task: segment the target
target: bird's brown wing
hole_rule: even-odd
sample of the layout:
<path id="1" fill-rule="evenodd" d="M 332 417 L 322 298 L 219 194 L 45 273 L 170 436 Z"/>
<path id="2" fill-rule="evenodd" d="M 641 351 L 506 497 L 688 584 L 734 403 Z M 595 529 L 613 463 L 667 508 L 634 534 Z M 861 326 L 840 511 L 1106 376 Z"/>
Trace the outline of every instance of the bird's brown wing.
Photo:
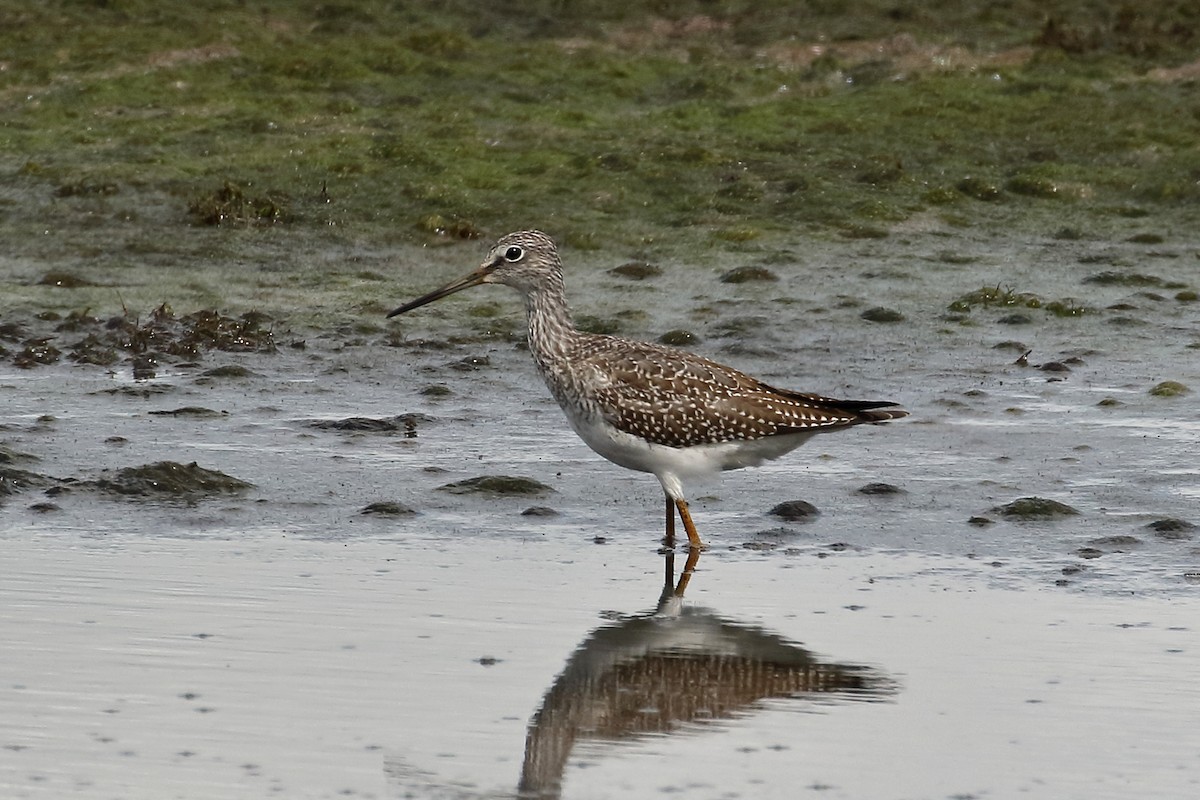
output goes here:
<path id="1" fill-rule="evenodd" d="M 832 429 L 889 418 L 867 410 L 893 404 L 864 401 L 842 401 L 817 395 L 777 390 L 739 371 L 681 350 L 612 339 L 610 344 L 581 359 L 593 369 L 585 392 L 606 420 L 620 430 L 658 444 L 675 447 L 754 439 L 781 434 Z"/>

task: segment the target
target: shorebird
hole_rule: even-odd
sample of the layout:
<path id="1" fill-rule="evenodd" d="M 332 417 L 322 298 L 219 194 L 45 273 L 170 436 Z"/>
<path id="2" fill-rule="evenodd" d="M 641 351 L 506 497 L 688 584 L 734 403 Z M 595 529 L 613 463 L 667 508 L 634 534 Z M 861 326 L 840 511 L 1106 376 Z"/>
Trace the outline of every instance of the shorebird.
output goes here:
<path id="1" fill-rule="evenodd" d="M 504 284 L 523 295 L 528 325 L 528 344 L 537 369 L 578 435 L 598 454 L 623 467 L 656 475 L 665 494 L 666 541 L 673 545 L 676 510 L 694 550 L 703 548 L 683 491 L 683 479 L 762 464 L 794 450 L 814 435 L 859 425 L 880 423 L 908 415 L 893 402 L 845 400 L 775 388 L 735 369 L 677 348 L 576 330 L 565 297 L 562 263 L 555 242 L 544 232 L 528 230 L 500 237 L 476 271 L 395 309 L 386 316 L 391 318 L 479 284 Z"/>

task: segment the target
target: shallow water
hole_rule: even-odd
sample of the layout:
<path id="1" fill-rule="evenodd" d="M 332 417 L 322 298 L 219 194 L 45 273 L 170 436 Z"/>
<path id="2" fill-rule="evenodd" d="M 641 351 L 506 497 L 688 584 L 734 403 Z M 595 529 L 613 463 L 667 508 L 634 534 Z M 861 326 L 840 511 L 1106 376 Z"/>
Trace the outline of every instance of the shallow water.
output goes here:
<path id="1" fill-rule="evenodd" d="M 1187 284 L 1195 280 L 1198 244 L 1180 241 L 1168 259 L 1121 241 L 1026 240 L 934 230 L 878 242 L 799 242 L 769 262 L 778 283 L 726 285 L 716 277 L 746 261 L 711 253 L 690 264 L 664 260 L 662 278 L 634 285 L 606 273 L 614 260 L 568 252 L 568 291 L 578 311 L 617 322 L 640 339 L 683 326 L 705 340 L 696 349 L 782 385 L 840 396 L 899 400 L 911 419 L 816 439 L 781 461 L 688 489 L 706 551 L 683 598 L 681 615 L 647 622 L 662 589 L 661 495 L 654 479 L 607 465 L 574 437 L 514 341 L 486 331 L 520 329 L 519 306 L 505 289 L 482 289 L 403 318 L 396 347 L 365 306 L 337 329 L 290 329 L 308 345 L 270 355 L 210 353 L 199 366 L 166 366 L 153 381 L 134 381 L 127 367 L 0 367 L 6 411 L 0 442 L 38 459 L 14 465 L 58 479 L 91 479 L 109 470 L 169 459 L 219 470 L 257 485 L 247 495 L 174 502 L 109 498 L 75 485 L 51 497 L 29 488 L 0 505 L 4 574 L 1 586 L 0 794 L 13 797 L 512 796 L 522 776 L 528 725 L 539 717 L 561 722 L 536 740 L 571 744 L 562 772 L 540 773 L 537 792 L 562 796 L 831 797 L 1194 797 L 1200 779 L 1200 738 L 1194 722 L 1200 552 L 1192 535 L 1160 537 L 1143 526 L 1169 516 L 1197 522 L 1199 412 L 1193 397 L 1154 398 L 1147 391 L 1163 379 L 1200 387 L 1200 309 L 1161 290 L 1085 284 L 1099 253 L 1125 269 Z M 468 270 L 480 255 L 472 246 L 397 256 L 397 285 L 311 277 L 310 311 L 369 296 L 384 310 Z M 1032 309 L 1024 326 L 997 322 L 1013 309 L 978 309 L 958 319 L 944 308 L 963 293 L 998 283 L 1049 298 L 1074 297 L 1099 313 L 1065 319 Z M 854 689 L 782 692 L 747 682 L 753 655 L 767 648 L 791 664 L 840 665 L 864 680 Z M 479 499 L 437 491 L 445 483 L 486 474 L 526 475 L 554 488 L 541 497 Z M 1081 514 L 1054 522 L 1006 522 L 992 508 L 1035 494 L 1072 504 Z M 408 433 L 349 433 L 313 427 L 313 421 L 420 413 Z M 780 500 L 807 499 L 823 512 L 808 524 L 785 524 L 765 513 Z M 1067 374 L 1014 365 L 1020 351 L 993 346 L 1016 338 L 1032 350 L 1031 364 L 1078 356 Z M 358 513 L 377 500 L 401 501 L 419 513 L 392 519 Z M 189 286 L 254 280 L 198 265 Z M 875 304 L 903 312 L 904 324 L 872 324 L 858 315 Z M 253 370 L 247 378 L 204 379 L 202 370 L 232 362 Z M 150 414 L 187 405 L 226 413 L 212 418 Z M 882 498 L 855 491 L 880 480 L 905 490 Z M 21 302 L 80 303 L 33 287 Z M 670 682 L 682 675 L 708 689 L 703 702 Z M 639 701 L 631 714 L 608 705 L 617 689 Z M 321 252 L 296 266 L 318 274 L 335 256 Z M 528 506 L 552 506 L 558 517 L 521 516 Z"/>
<path id="2" fill-rule="evenodd" d="M 1200 691 L 1187 677 L 1197 647 L 1194 601 L 1076 593 L 997 581 L 992 567 L 968 560 L 886 552 L 828 555 L 809 549 L 785 556 L 720 551 L 703 556 L 685 597 L 691 614 L 725 636 L 670 636 L 682 618 L 663 618 L 647 643 L 644 630 L 593 642 L 656 606 L 663 558 L 637 542 L 584 545 L 563 536 L 521 536 L 500 544 L 471 537 L 366 537 L 338 543 L 261 533 L 205 540 L 123 536 L 81 541 L 75 535 L 42 533 L 5 542 L 8 558 L 22 567 L 1 589 L 5 639 L 4 796 L 207 797 L 427 797 L 512 796 L 526 756 L 526 726 L 544 704 L 566 709 L 543 736 L 558 737 L 570 751 L 564 769 L 540 785 L 552 797 L 559 777 L 568 798 L 686 793 L 700 797 L 944 797 L 949 796 L 1124 797 L 1151 786 L 1156 797 L 1190 797 L 1197 791 L 1200 739 L 1192 722 Z M 868 689 L 775 696 L 756 686 L 734 659 L 762 641 L 793 655 L 802 643 L 815 661 L 868 671 Z M 677 663 L 713 650 L 727 655 L 727 674 L 711 671 L 694 718 L 682 712 L 696 675 L 666 668 L 651 689 L 639 664 L 657 647 Z M 557 678 L 581 642 L 591 649 L 592 683 Z M 611 692 L 645 692 L 664 701 L 618 717 Z M 594 686 L 621 663 L 631 666 L 604 692 Z"/>

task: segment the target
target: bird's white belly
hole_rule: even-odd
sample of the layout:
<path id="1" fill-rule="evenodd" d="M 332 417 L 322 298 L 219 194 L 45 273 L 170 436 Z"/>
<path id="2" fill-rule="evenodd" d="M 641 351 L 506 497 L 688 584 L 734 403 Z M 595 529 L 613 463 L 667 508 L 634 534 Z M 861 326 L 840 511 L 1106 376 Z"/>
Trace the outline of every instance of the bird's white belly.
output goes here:
<path id="1" fill-rule="evenodd" d="M 721 471 L 759 465 L 766 461 L 775 459 L 798 447 L 814 434 L 809 432 L 779 435 L 753 440 L 740 440 L 678 448 L 652 443 L 603 423 L 599 418 L 589 415 L 567 415 L 573 428 L 589 447 L 607 459 L 626 468 L 655 474 L 661 477 L 666 473 L 680 478 L 705 476 Z"/>

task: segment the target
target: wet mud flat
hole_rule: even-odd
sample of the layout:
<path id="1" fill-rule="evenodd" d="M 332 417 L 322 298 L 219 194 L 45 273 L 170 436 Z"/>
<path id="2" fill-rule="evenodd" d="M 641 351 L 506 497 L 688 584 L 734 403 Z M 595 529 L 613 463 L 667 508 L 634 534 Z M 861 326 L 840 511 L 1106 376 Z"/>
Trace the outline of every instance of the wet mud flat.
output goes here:
<path id="1" fill-rule="evenodd" d="M 1071 241 L 1049 236 L 969 235 L 938 229 L 881 242 L 806 239 L 746 256 L 711 252 L 690 262 L 663 260 L 654 276 L 633 278 L 611 258 L 567 250 L 567 288 L 580 324 L 591 329 L 678 343 L 783 386 L 854 398 L 895 400 L 913 412 L 908 420 L 816 438 L 792 457 L 689 489 L 703 530 L 716 546 L 770 550 L 827 544 L 989 557 L 1016 555 L 1049 559 L 1068 572 L 1055 581 L 1103 583 L 1118 564 L 1149 570 L 1139 590 L 1186 589 L 1195 570 L 1198 473 L 1191 452 L 1200 422 L 1193 393 L 1200 384 L 1196 242 Z M 485 287 L 389 324 L 367 310 L 321 328 L 286 309 L 176 312 L 161 304 L 140 317 L 126 310 L 81 314 L 27 308 L 6 312 L 0 378 L 8 413 L 2 425 L 3 515 L 9 527 L 139 529 L 147 517 L 187 518 L 199 511 L 215 526 L 280 528 L 305 536 L 342 536 L 346 520 L 362 531 L 427 529 L 462 520 L 524 532 L 571 525 L 581 538 L 645 537 L 658 524 L 658 489 L 653 479 L 614 468 L 577 441 L 538 379 L 524 347 L 520 304 L 502 287 Z M 370 295 L 373 308 L 386 309 L 471 268 L 481 248 L 469 244 L 447 250 L 402 250 L 395 255 L 397 281 L 362 277 L 352 291 L 337 274 L 311 293 L 310 312 L 343 303 L 347 290 Z M 92 287 L 41 288 L 56 305 L 89 305 L 113 292 Z M 192 283 L 226 279 L 220 266 L 192 271 Z M 322 269 L 332 256 L 318 253 L 310 261 Z"/>
<path id="2" fill-rule="evenodd" d="M 291 796 L 514 796 L 585 796 L 686 791 L 697 796 L 972 796 L 1123 797 L 1132 781 L 1168 798 L 1194 795 L 1200 744 L 1185 711 L 1196 704 L 1186 665 L 1196 649 L 1197 536 L 1197 304 L 1191 301 L 1198 245 L 931 232 L 881 242 L 800 240 L 767 253 L 657 262 L 658 274 L 631 279 L 613 258 L 567 250 L 567 290 L 582 324 L 646 339 L 668 336 L 782 386 L 904 403 L 912 419 L 815 439 L 784 460 L 690 488 L 699 529 L 709 544 L 683 597 L 662 599 L 661 494 L 653 478 L 609 466 L 574 438 L 522 349 L 520 306 L 503 288 L 479 289 L 411 319 L 316 327 L 269 307 L 272 345 L 159 355 L 152 376 L 135 377 L 135 357 L 119 347 L 114 363 L 15 364 L 23 342 L 41 336 L 67 353 L 78 335 L 30 309 L 9 316 L 25 338 L 5 341 L 3 449 L 4 633 L 18 655 L 3 667 L 15 710 L 4 722 L 5 791 L 13 796 L 225 796 L 275 790 Z M 362 280 L 382 310 L 469 270 L 482 248 L 365 254 L 401 265 L 395 281 Z M 725 680 L 765 662 L 777 679 L 734 692 Z M 335 280 L 312 306 L 335 305 L 346 289 Z M 704 699 L 681 693 L 680 682 L 709 687 Z M 862 753 L 888 769 L 862 769 Z"/>

